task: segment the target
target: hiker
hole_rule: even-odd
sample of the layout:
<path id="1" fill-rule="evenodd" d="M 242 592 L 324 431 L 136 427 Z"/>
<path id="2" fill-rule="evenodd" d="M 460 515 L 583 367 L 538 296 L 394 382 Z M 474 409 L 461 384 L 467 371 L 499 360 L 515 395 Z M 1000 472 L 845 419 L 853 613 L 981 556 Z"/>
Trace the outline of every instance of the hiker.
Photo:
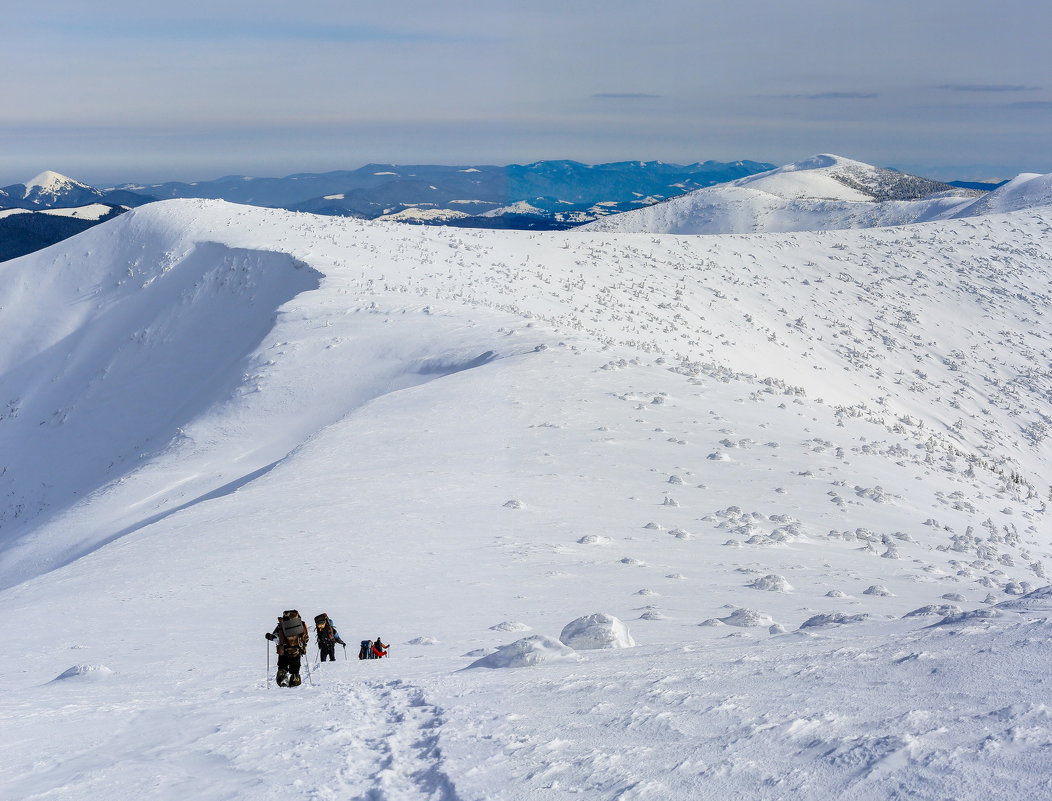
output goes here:
<path id="1" fill-rule="evenodd" d="M 373 643 L 372 640 L 363 640 L 360 644 L 360 650 L 358 656 L 359 660 L 364 660 L 374 658 L 372 651 L 372 647 Z"/>
<path id="2" fill-rule="evenodd" d="M 320 654 L 320 661 L 335 661 L 334 652 L 336 643 L 346 647 L 346 643 L 341 639 L 333 621 L 324 613 L 315 616 L 315 622 L 317 641 Z"/>
<path id="3" fill-rule="evenodd" d="M 310 636 L 297 610 L 285 610 L 274 630 L 265 635 L 268 640 L 275 641 L 278 658 L 276 680 L 278 686 L 294 687 L 301 685 L 301 658 L 306 652 L 306 647 Z"/>
<path id="4" fill-rule="evenodd" d="M 378 659 L 387 656 L 389 644 L 384 644 L 379 636 L 371 644 L 372 658 Z"/>

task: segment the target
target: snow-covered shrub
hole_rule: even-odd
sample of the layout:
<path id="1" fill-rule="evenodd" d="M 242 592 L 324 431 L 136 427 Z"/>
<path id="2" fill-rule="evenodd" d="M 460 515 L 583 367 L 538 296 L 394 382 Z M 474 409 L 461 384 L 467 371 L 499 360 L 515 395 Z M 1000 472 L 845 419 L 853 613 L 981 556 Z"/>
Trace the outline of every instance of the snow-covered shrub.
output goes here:
<path id="1" fill-rule="evenodd" d="M 799 629 L 822 627 L 832 625 L 842 625 L 862 622 L 872 617 L 868 613 L 849 615 L 839 612 L 828 613 L 816 615 L 809 618 L 800 625 Z"/>
<path id="2" fill-rule="evenodd" d="M 789 592 L 794 589 L 789 583 L 786 578 L 775 574 L 769 574 L 755 579 L 746 586 L 755 589 L 776 592 Z"/>
<path id="3" fill-rule="evenodd" d="M 1019 597 L 996 604 L 999 608 L 1020 611 L 1052 612 L 1052 586 L 1044 586 Z"/>
<path id="4" fill-rule="evenodd" d="M 562 643 L 577 650 L 617 649 L 634 647 L 635 643 L 626 624 L 617 618 L 606 613 L 596 613 L 573 620 L 563 628 L 559 638 Z"/>
<path id="5" fill-rule="evenodd" d="M 539 634 L 530 636 L 500 647 L 493 653 L 479 659 L 469 665 L 467 669 L 478 668 L 507 668 L 531 666 L 550 662 L 569 661 L 577 661 L 581 659 L 575 651 L 554 638 Z"/>
<path id="6" fill-rule="evenodd" d="M 491 630 L 505 632 L 509 632 L 526 631 L 531 629 L 531 627 L 523 623 L 515 621 L 505 621 L 489 627 Z"/>
<path id="7" fill-rule="evenodd" d="M 643 612 L 638 619 L 643 620 L 664 620 L 668 617 L 658 610 L 654 609 L 650 609 L 650 610 Z"/>
<path id="8" fill-rule="evenodd" d="M 52 682 L 64 681 L 72 679 L 95 681 L 108 678 L 113 675 L 113 671 L 105 665 L 85 664 L 79 664 L 69 668 L 52 680 Z"/>
<path id="9" fill-rule="evenodd" d="M 723 624 L 740 627 L 756 627 L 761 626 L 768 627 L 776 623 L 769 615 L 753 610 L 745 608 L 737 608 L 729 615 L 719 619 Z"/>
<path id="10" fill-rule="evenodd" d="M 931 604 L 913 610 L 905 614 L 904 617 L 914 617 L 934 615 L 946 617 L 959 614 L 963 611 L 960 607 L 952 604 Z"/>
<path id="11" fill-rule="evenodd" d="M 892 597 L 893 595 L 884 585 L 872 585 L 864 590 L 862 594 L 884 597 Z"/>
<path id="12" fill-rule="evenodd" d="M 577 541 L 578 544 L 592 545 L 600 545 L 607 544 L 611 541 L 609 538 L 602 535 L 592 534 L 582 536 Z"/>

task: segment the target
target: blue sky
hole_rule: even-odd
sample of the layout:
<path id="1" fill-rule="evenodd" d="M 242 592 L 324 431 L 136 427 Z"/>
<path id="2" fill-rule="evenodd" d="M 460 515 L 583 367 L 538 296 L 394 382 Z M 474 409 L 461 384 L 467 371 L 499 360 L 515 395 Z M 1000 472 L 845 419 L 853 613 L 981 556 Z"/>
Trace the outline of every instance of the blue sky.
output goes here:
<path id="1" fill-rule="evenodd" d="M 265 175 L 352 168 L 368 163 L 506 163 L 565 157 L 587 162 L 637 159 L 675 161 L 752 159 L 785 164 L 823 151 L 941 178 L 979 178 L 1052 171 L 1052 60 L 1047 43 L 1052 7 L 1029 0 L 881 0 L 696 0 L 529 2 L 451 0 L 373 4 L 304 0 L 295 4 L 256 0 L 186 0 L 177 4 L 52 0 L 5 7 L 0 58 L 0 185 L 25 181 L 47 168 L 91 182 L 207 179 L 230 173 Z"/>

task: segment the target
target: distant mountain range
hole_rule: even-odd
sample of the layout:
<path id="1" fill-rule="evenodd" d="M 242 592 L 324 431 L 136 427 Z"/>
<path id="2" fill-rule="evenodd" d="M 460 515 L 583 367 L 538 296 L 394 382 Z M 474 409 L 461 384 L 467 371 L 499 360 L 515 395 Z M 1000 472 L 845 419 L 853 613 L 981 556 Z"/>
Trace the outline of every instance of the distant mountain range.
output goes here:
<path id="1" fill-rule="evenodd" d="M 1032 206 L 1044 198 L 1045 186 L 1040 180 L 1021 191 L 1018 178 L 1009 184 L 947 184 L 827 154 L 781 167 L 755 161 L 701 162 L 688 165 L 637 161 L 590 165 L 564 160 L 502 166 L 463 166 L 370 164 L 355 170 L 297 174 L 279 178 L 232 176 L 194 183 L 124 184 L 104 190 L 47 170 L 26 183 L 0 188 L 0 261 L 32 252 L 137 206 L 174 197 L 212 199 L 333 216 L 461 227 L 557 230 L 587 225 L 594 230 L 669 233 L 738 233 L 872 227 L 983 213 L 1009 195 Z"/>
<path id="2" fill-rule="evenodd" d="M 370 164 L 352 171 L 291 175 L 280 179 L 230 175 L 213 181 L 189 183 L 173 182 L 147 186 L 136 184 L 121 185 L 118 190 L 159 198 L 209 198 L 324 215 L 503 228 L 569 228 L 610 214 L 635 209 L 701 188 L 772 169 L 774 165 L 750 161 L 725 163 L 710 161 L 688 165 L 633 161 L 594 165 L 562 160 L 503 166 L 458 166 Z"/>
<path id="3" fill-rule="evenodd" d="M 724 163 L 709 161 L 685 166 L 652 161 L 587 165 L 572 161 L 544 161 L 526 165 L 492 166 L 391 165 L 370 164 L 356 170 L 269 178 L 230 176 L 204 182 L 171 182 L 153 185 L 127 184 L 102 190 L 48 170 L 26 183 L 0 188 L 0 261 L 48 246 L 91 225 L 133 207 L 163 199 L 205 198 L 326 215 L 443 225 L 496 228 L 565 229 L 609 215 L 655 203 L 680 194 L 770 169 L 773 165 L 750 161 Z M 61 218 L 43 212 L 80 209 Z"/>

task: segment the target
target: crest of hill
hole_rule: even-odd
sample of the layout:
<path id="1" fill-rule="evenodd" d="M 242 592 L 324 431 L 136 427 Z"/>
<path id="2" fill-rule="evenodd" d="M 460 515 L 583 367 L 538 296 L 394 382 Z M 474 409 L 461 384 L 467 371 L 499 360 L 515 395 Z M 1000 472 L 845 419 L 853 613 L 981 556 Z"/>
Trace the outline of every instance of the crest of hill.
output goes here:
<path id="1" fill-rule="evenodd" d="M 3 478 L 11 510 L 61 510 L 114 481 L 144 458 L 163 462 L 188 446 L 185 432 L 197 425 L 199 443 L 221 442 L 178 457 L 189 477 L 179 492 L 201 498 L 265 469 L 319 430 L 375 397 L 505 355 L 510 347 L 504 337 L 460 325 L 466 314 L 517 326 L 526 319 L 556 340 L 572 337 L 584 346 L 658 358 L 684 375 L 708 374 L 758 378 L 836 403 L 855 415 L 926 427 L 934 441 L 1032 475 L 1045 471 L 1048 427 L 1043 417 L 1050 378 L 1037 353 L 1044 347 L 1032 324 L 1047 303 L 1048 265 L 1028 251 L 1048 218 L 1028 211 L 967 225 L 951 222 L 878 232 L 687 240 L 589 236 L 574 232 L 545 238 L 497 232 L 428 229 L 243 207 L 214 201 L 172 201 L 145 206 L 51 251 L 12 262 L 0 272 L 0 308 L 7 335 L 0 344 L 0 397 L 10 402 L 0 434 L 0 450 L 26 454 L 18 470 Z M 21 555 L 8 551 L 14 577 L 31 564 L 55 564 L 93 547 L 97 533 L 83 533 L 60 555 L 41 536 Z M 133 525 L 126 505 L 116 505 L 117 515 L 96 530 L 110 534 Z M 7 536 L 35 530 L 32 516 L 20 511 Z M 542 284 L 531 270 L 507 268 L 518 263 L 544 264 Z M 278 310 L 292 301 L 315 311 L 291 316 Z M 352 362 L 331 341 L 357 341 Z M 299 342 L 293 354 L 273 359 L 288 341 Z M 984 242 L 1001 243 L 994 259 Z M 73 302 L 87 292 L 91 304 Z"/>
<path id="2" fill-rule="evenodd" d="M 718 186 L 700 189 L 656 205 L 611 216 L 581 228 L 585 230 L 646 233 L 711 234 L 832 230 L 898 225 L 985 214 L 997 210 L 1013 210 L 1049 202 L 1037 176 L 999 188 L 987 198 L 982 193 L 832 155 L 824 154 Z"/>
<path id="3" fill-rule="evenodd" d="M 856 201 L 915 200 L 941 192 L 960 191 L 947 184 L 830 154 L 820 154 L 805 160 L 731 182 L 730 186 L 741 186 L 763 191 L 788 200 L 802 198 Z"/>

